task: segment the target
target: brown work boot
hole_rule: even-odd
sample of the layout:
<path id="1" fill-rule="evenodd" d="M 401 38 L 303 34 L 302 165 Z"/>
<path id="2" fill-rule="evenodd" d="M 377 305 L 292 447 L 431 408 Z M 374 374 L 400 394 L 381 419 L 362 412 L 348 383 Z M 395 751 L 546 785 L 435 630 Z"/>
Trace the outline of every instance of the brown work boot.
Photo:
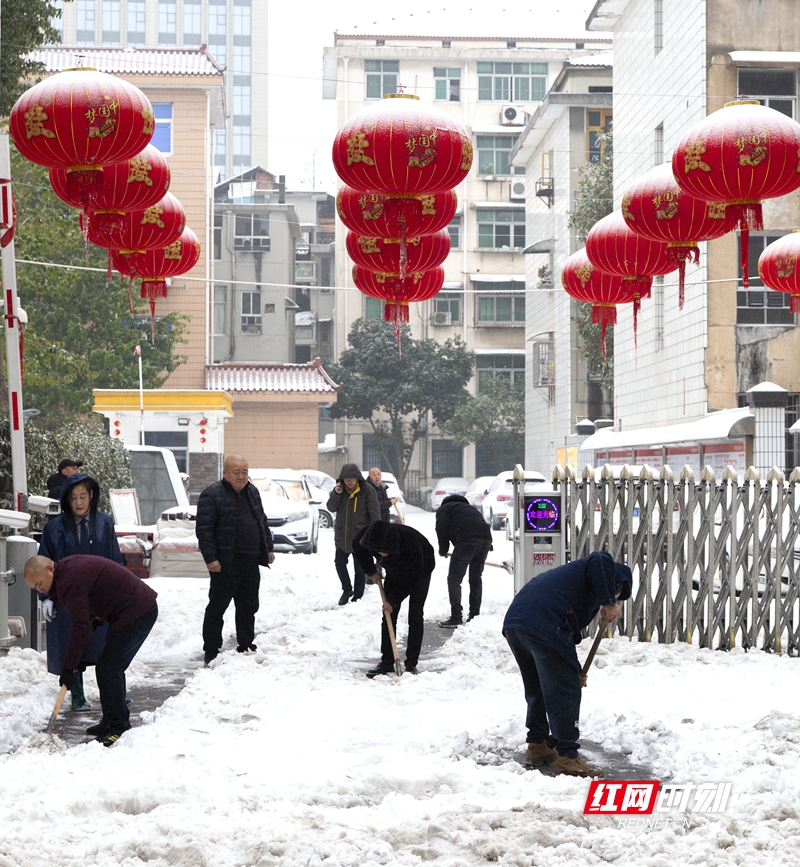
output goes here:
<path id="1" fill-rule="evenodd" d="M 554 771 L 554 775 L 566 775 L 584 777 L 602 777 L 602 773 L 598 770 L 589 766 L 578 757 L 569 757 L 558 755 L 555 760 Z"/>
<path id="2" fill-rule="evenodd" d="M 528 743 L 525 761 L 525 766 L 529 768 L 537 768 L 556 761 L 556 754 L 546 742 Z"/>

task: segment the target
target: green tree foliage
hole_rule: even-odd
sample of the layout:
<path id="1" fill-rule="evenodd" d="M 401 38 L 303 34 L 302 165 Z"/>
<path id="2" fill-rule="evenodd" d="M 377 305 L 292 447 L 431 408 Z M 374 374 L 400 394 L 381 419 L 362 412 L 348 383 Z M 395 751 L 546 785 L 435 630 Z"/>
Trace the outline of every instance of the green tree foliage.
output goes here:
<path id="1" fill-rule="evenodd" d="M 15 239 L 18 295 L 30 321 L 24 336 L 24 406 L 41 409 L 40 421 L 51 427 L 91 409 L 93 388 L 138 388 L 138 360 L 134 352 L 135 345 L 142 345 L 143 384 L 146 389 L 160 386 L 165 376 L 186 359 L 174 352 L 177 345 L 184 342 L 183 335 L 188 317 L 173 313 L 158 320 L 155 346 L 150 343 L 149 307 L 139 301 L 136 318 L 130 315 L 127 283 L 121 284 L 118 275 L 107 281 L 107 251 L 85 243 L 76 210 L 58 200 L 50 187 L 46 170 L 20 157 L 12 148 L 12 175 L 17 204 L 18 219 Z M 29 261 L 69 266 L 74 268 L 47 267 L 25 263 Z"/>
<path id="2" fill-rule="evenodd" d="M 85 463 L 80 471 L 96 479 L 101 489 L 99 509 L 110 513 L 109 489 L 133 487 L 130 469 L 131 453 L 108 435 L 101 419 L 95 416 L 84 416 L 54 432 L 29 419 L 25 424 L 25 441 L 28 490 L 30 494 L 47 495 L 47 477 L 55 472 L 61 459 L 68 457 Z M 14 509 L 9 421 L 0 417 L 0 508 Z"/>
<path id="3" fill-rule="evenodd" d="M 485 379 L 481 382 L 480 393 L 477 397 L 470 397 L 460 405 L 451 419 L 443 425 L 443 429 L 454 438 L 456 444 L 463 447 L 472 443 L 480 443 L 491 448 L 494 465 L 498 467 L 498 472 L 507 469 L 524 460 L 525 402 L 524 380 L 520 377 L 513 386 L 504 378 L 494 377 Z"/>
<path id="4" fill-rule="evenodd" d="M 601 147 L 602 157 L 599 161 L 587 164 L 580 171 L 579 190 L 575 206 L 569 213 L 568 225 L 575 233 L 579 242 L 584 243 L 589 232 L 596 222 L 613 211 L 613 139 L 610 131 L 597 137 Z M 579 337 L 578 353 L 586 365 L 589 378 L 589 414 L 596 418 L 607 415 L 614 387 L 613 370 L 613 327 L 607 328 L 606 339 L 607 354 L 604 358 L 601 349 L 601 325 L 592 323 L 592 309 L 589 303 L 578 303 L 578 313 L 574 320 Z"/>
<path id="5" fill-rule="evenodd" d="M 28 59 L 29 53 L 44 44 L 59 43 L 59 34 L 51 25 L 51 20 L 61 14 L 51 0 L 0 0 L 0 32 L 2 39 L 0 50 L 0 117 L 7 118 L 16 100 L 44 70 L 42 65 Z"/>
<path id="6" fill-rule="evenodd" d="M 466 387 L 473 371 L 474 357 L 459 338 L 440 343 L 430 339 L 413 339 L 407 325 L 401 327 L 402 352 L 398 353 L 392 324 L 376 320 L 367 321 L 360 319 L 354 322 L 348 338 L 349 348 L 342 353 L 338 364 L 326 363 L 326 368 L 332 377 L 342 385 L 330 414 L 335 418 L 365 419 L 369 421 L 381 447 L 383 453 L 402 490 L 417 441 L 427 433 L 428 414 L 440 426 L 452 419 L 460 405 L 470 399 Z M 388 460 L 393 448 L 396 461 Z"/>

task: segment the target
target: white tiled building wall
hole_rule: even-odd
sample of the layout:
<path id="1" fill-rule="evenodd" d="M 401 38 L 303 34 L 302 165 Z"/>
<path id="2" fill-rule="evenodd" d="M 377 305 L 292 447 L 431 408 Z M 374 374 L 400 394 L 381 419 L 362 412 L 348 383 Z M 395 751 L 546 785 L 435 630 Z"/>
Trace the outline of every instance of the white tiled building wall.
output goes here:
<path id="1" fill-rule="evenodd" d="M 705 4 L 690 0 L 674 0 L 664 4 L 662 51 L 655 53 L 653 0 L 631 0 L 614 32 L 614 152 L 615 204 L 618 208 L 624 191 L 638 177 L 660 161 L 655 152 L 656 128 L 663 124 L 664 160 L 668 159 L 685 131 L 706 116 L 706 83 Z M 619 322 L 615 334 L 615 414 L 618 430 L 688 421 L 704 415 L 708 407 L 704 377 L 707 324 L 705 278 L 705 245 L 701 245 L 700 267 L 687 267 L 686 302 L 683 311 L 678 310 L 677 271 L 665 277 L 663 348 L 659 348 L 656 331 L 656 306 L 653 299 L 643 301 L 638 326 L 638 351 L 634 345 L 632 310 L 627 305 L 619 307 Z"/>

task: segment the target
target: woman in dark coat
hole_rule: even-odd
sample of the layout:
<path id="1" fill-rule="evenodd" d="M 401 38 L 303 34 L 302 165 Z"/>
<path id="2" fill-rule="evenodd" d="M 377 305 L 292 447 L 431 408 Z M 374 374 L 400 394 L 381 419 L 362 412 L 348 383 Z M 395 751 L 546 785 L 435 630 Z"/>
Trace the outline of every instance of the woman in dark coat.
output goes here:
<path id="1" fill-rule="evenodd" d="M 91 554 L 113 560 L 123 566 L 123 561 L 116 535 L 112 518 L 98 510 L 99 485 L 92 477 L 76 474 L 65 479 L 61 496 L 61 514 L 47 522 L 44 527 L 38 553 L 56 562 L 75 554 Z M 70 640 L 72 628 L 66 608 L 45 597 L 43 608 L 48 622 L 46 631 L 48 671 L 53 674 L 60 675 L 66 650 Z M 81 667 L 95 664 L 105 644 L 107 625 L 103 624 L 94 631 L 87 645 Z M 84 694 L 82 673 L 79 673 L 71 690 L 72 708 L 78 711 L 90 711 L 91 707 Z"/>

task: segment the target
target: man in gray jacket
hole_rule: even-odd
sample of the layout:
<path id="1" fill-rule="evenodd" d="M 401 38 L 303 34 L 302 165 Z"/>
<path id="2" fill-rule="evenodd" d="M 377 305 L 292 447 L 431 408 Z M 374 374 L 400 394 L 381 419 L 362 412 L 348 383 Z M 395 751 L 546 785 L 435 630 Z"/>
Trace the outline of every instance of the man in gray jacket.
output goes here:
<path id="1" fill-rule="evenodd" d="M 354 558 L 354 579 L 352 584 L 348 570 L 348 560 L 353 551 L 353 539 L 361 529 L 380 519 L 380 509 L 375 491 L 365 480 L 357 464 L 349 463 L 343 466 L 327 504 L 327 510 L 336 513 L 334 524 L 335 549 L 335 567 L 343 589 L 338 604 L 345 605 L 349 600 L 356 601 L 363 597 L 365 586 L 365 574 L 359 562 Z"/>

